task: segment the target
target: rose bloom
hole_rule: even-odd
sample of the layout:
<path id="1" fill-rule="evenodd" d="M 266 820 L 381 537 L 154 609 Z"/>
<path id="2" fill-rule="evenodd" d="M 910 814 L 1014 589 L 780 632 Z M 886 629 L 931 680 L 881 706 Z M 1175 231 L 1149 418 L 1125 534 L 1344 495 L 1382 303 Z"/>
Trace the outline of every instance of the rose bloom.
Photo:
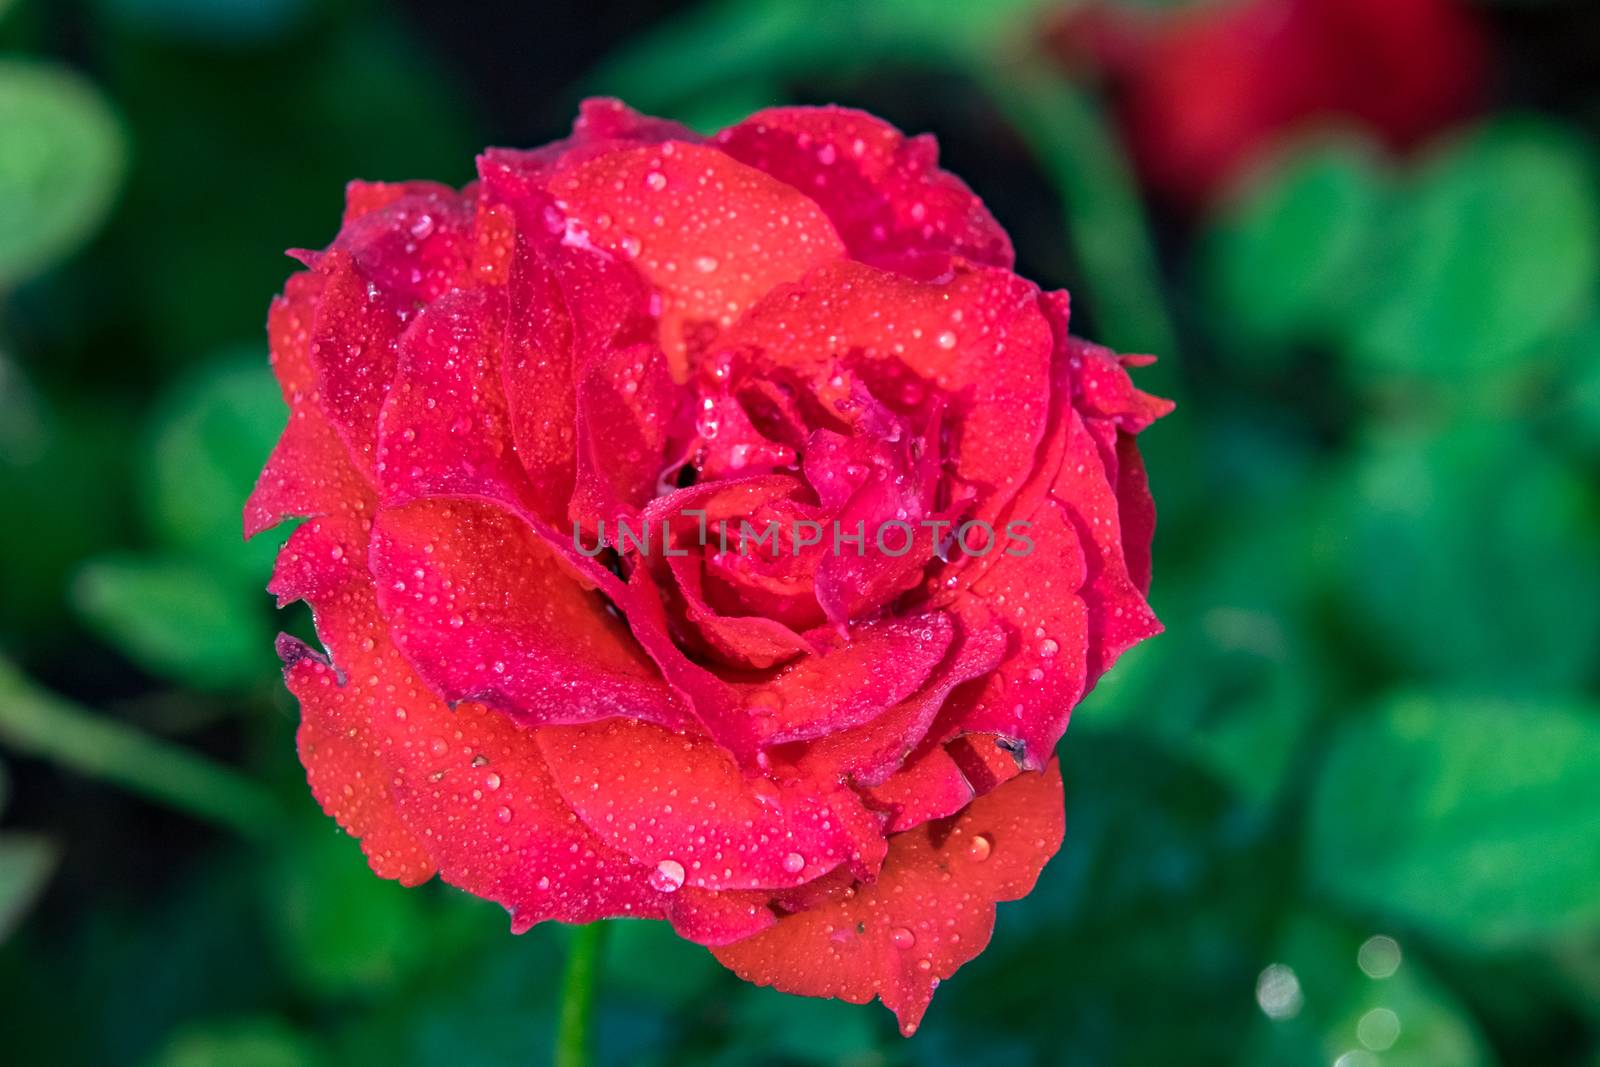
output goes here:
<path id="1" fill-rule="evenodd" d="M 1097 0 L 1069 12 L 1052 37 L 1070 67 L 1096 66 L 1112 85 L 1137 162 L 1153 187 L 1181 202 L 1208 201 L 1275 136 L 1313 121 L 1359 124 L 1398 152 L 1409 149 L 1476 109 L 1482 95 L 1488 51 L 1483 29 L 1461 0 L 1207 0 L 1170 11 L 1135 9 L 1107 0 Z"/>
<path id="2" fill-rule="evenodd" d="M 569 139 L 532 151 L 488 149 L 464 191 L 424 182 L 349 185 L 341 233 L 290 279 L 269 313 L 272 362 L 292 415 L 244 512 L 248 535 L 298 516 L 269 586 L 281 603 L 308 602 L 324 652 L 280 637 L 287 683 L 302 705 L 298 745 L 317 802 L 360 842 L 375 873 L 411 886 L 434 876 L 505 906 L 518 933 L 543 920 L 664 919 L 746 979 L 800 994 L 883 1001 L 911 1034 L 937 985 L 987 944 L 997 902 L 1024 896 L 1063 837 L 1062 785 L 1052 753 L 1075 704 L 1124 650 L 1160 629 L 1146 602 L 1154 512 L 1133 436 L 1170 407 L 1131 386 L 1126 359 L 1068 335 L 1068 299 L 1016 276 L 1009 238 L 964 184 L 937 167 L 935 146 L 863 113 L 836 108 L 767 110 L 711 138 L 600 99 L 586 103 Z M 740 523 L 778 531 L 744 552 L 717 533 Z M 615 536 L 619 523 L 652 532 L 644 546 Z"/>

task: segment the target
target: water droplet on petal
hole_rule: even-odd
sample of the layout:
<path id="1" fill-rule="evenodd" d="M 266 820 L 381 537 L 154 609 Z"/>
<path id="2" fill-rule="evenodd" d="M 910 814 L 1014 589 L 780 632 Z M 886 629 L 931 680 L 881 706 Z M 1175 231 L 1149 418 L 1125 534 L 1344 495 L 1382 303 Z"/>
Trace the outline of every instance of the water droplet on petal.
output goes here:
<path id="1" fill-rule="evenodd" d="M 649 876 L 648 880 L 651 887 L 661 892 L 670 893 L 676 892 L 682 886 L 685 879 L 685 871 L 682 865 L 673 859 L 664 859 L 658 863 L 657 867 Z"/>
<path id="2" fill-rule="evenodd" d="M 903 927 L 897 927 L 890 932 L 890 941 L 896 948 L 904 950 L 914 947 L 916 943 L 916 937 L 910 929 Z"/>
<path id="3" fill-rule="evenodd" d="M 803 856 L 796 852 L 791 852 L 785 856 L 782 864 L 785 871 L 792 874 L 796 874 L 802 871 L 805 866 L 805 860 Z"/>
<path id="4" fill-rule="evenodd" d="M 496 820 L 502 824 L 507 824 L 513 819 L 513 813 L 511 808 L 505 806 L 501 806 L 496 810 L 495 815 Z"/>
<path id="5" fill-rule="evenodd" d="M 981 862 L 989 858 L 992 851 L 993 845 L 991 837 L 986 834 L 977 834 L 970 840 L 968 847 L 969 858 L 975 862 Z"/>

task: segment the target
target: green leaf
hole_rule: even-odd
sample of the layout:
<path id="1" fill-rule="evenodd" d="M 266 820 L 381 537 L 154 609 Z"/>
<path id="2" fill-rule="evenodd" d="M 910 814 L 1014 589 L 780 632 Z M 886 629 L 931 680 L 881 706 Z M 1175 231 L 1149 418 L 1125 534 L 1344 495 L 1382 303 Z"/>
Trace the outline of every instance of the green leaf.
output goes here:
<path id="1" fill-rule="evenodd" d="M 1343 537 L 1338 588 L 1375 653 L 1410 671 L 1503 692 L 1531 691 L 1578 684 L 1593 676 L 1594 649 L 1600 644 L 1600 598 L 1577 592 L 1600 588 L 1600 540 L 1592 482 L 1510 424 L 1458 424 L 1440 432 L 1426 425 L 1396 426 L 1371 435 L 1355 455 L 1350 477 L 1329 482 Z"/>
<path id="2" fill-rule="evenodd" d="M 1364 912 L 1387 916 L 1407 925 L 1477 945 L 1554 940 L 1600 925 L 1600 709 L 1589 705 L 1414 694 L 1391 700 L 1370 717 L 1348 725 L 1331 749 L 1316 789 L 1309 826 L 1308 866 L 1315 885 Z"/>
<path id="3" fill-rule="evenodd" d="M 97 6 L 113 19 L 137 30 L 209 44 L 256 45 L 289 31 L 310 6 L 305 0 L 98 0 Z"/>
<path id="4" fill-rule="evenodd" d="M 0 205 L 0 291 L 38 272 L 72 252 L 94 232 L 111 205 L 125 166 L 125 146 L 119 123 L 97 90 L 85 80 L 62 66 L 9 58 L 0 62 Z"/>
<path id="5" fill-rule="evenodd" d="M 1555 423 L 1556 434 L 1570 441 L 1589 456 L 1600 457 L 1600 316 L 1595 316 L 1573 331 L 1571 335 L 1561 340 L 1570 349 L 1563 362 L 1569 370 L 1559 384 L 1556 404 L 1540 412 Z"/>
<path id="6" fill-rule="evenodd" d="M 274 1018 L 252 1018 L 192 1024 L 181 1028 L 151 1062 L 151 1067 L 311 1067 L 325 1061 L 311 1039 Z"/>
<path id="7" fill-rule="evenodd" d="M 205 688 L 229 687 L 259 678 L 270 647 L 271 633 L 260 610 L 260 598 L 248 592 L 248 587 L 222 580 L 215 572 L 181 561 L 139 557 L 101 557 L 82 566 L 73 583 L 73 600 L 79 612 L 103 638 L 153 673 Z"/>
<path id="8" fill-rule="evenodd" d="M 151 526 L 166 546 L 188 557 L 196 557 L 236 574 L 259 586 L 270 572 L 277 539 L 266 536 L 245 544 L 242 532 L 242 507 L 285 422 L 285 408 L 264 353 L 251 348 L 224 354 L 172 389 L 153 415 L 144 497 Z"/>
<path id="9" fill-rule="evenodd" d="M 1332 334 L 1363 297 L 1369 271 L 1373 238 L 1388 194 L 1378 149 L 1364 138 L 1342 137 L 1292 146 L 1267 163 L 1215 218 L 1204 240 L 1202 261 L 1213 312 L 1207 318 L 1228 333 L 1226 354 L 1246 356 L 1281 351 L 1269 346 L 1289 340 L 1321 340 Z"/>
<path id="10" fill-rule="evenodd" d="M 722 88 L 756 81 L 791 78 L 887 62 L 923 67 L 933 63 L 966 63 L 1004 50 L 1012 43 L 1033 38 L 1041 12 L 1051 6 L 1050 0 L 989 0 L 983 3 L 950 3 L 945 0 L 887 0 L 866 4 L 845 0 L 721 0 L 693 8 L 613 54 L 586 83 L 591 90 L 619 95 L 647 111 L 670 111 L 690 100 L 713 96 Z"/>
<path id="11" fill-rule="evenodd" d="M 319 999 L 378 995 L 393 990 L 427 963 L 430 950 L 428 913 L 423 892 L 380 879 L 368 868 L 355 841 L 330 828 L 297 834 L 274 868 L 276 877 L 268 880 L 266 906 L 282 950 L 282 961 L 297 986 Z"/>
<path id="12" fill-rule="evenodd" d="M 4 943 L 32 905 L 55 869 L 59 854 L 54 842 L 36 836 L 19 834 L 0 834 L 0 944 Z"/>
<path id="13" fill-rule="evenodd" d="M 1351 344 L 1355 373 L 1454 381 L 1524 369 L 1520 356 L 1591 305 L 1600 260 L 1600 211 L 1595 198 L 1596 176 L 1590 150 L 1574 133 L 1535 120 L 1502 120 L 1460 143 L 1422 172 L 1388 234 L 1389 244 L 1378 261 L 1377 300 L 1371 314 L 1359 322 Z"/>
<path id="14" fill-rule="evenodd" d="M 85 776 L 120 786 L 142 796 L 251 835 L 268 836 L 276 830 L 282 814 L 272 794 L 256 782 L 233 769 L 187 749 L 157 739 L 101 713 L 82 708 L 38 686 L 12 664 L 0 658 L 0 742 L 19 753 L 49 759 Z"/>
<path id="15" fill-rule="evenodd" d="M 1127 653 L 1074 711 L 1071 731 L 1123 731 L 1157 741 L 1174 754 L 1204 768 L 1229 787 L 1255 817 L 1267 817 L 1289 776 L 1315 707 L 1328 700 L 1329 674 L 1323 646 L 1309 637 L 1307 622 L 1315 589 L 1317 496 L 1307 487 L 1316 481 L 1304 441 L 1213 409 L 1200 442 L 1189 450 L 1209 524 L 1158 534 L 1158 548 L 1183 554 L 1181 559 L 1158 558 L 1151 602 L 1167 631 Z M 1186 480 L 1167 470 L 1159 484 L 1172 485 Z M 1151 464 L 1153 482 L 1160 477 L 1157 463 Z"/>
<path id="16" fill-rule="evenodd" d="M 1302 1064 L 1344 1062 L 1344 1055 L 1389 1067 L 1476 1067 L 1496 1062 L 1467 1011 L 1401 943 L 1383 934 L 1366 935 L 1329 919 L 1309 913 L 1294 917 L 1257 981 L 1256 994 L 1261 1013 L 1242 1062 L 1259 1067 L 1298 1067 Z"/>
<path id="17" fill-rule="evenodd" d="M 1141 739 L 1099 732 L 1079 733 L 1075 723 L 1060 751 L 1068 828 L 1061 852 L 1046 866 L 1033 893 L 999 909 L 995 937 L 986 951 L 941 988 L 919 1042 L 960 1021 L 969 1033 L 993 1035 L 1002 1054 L 983 1063 L 1029 1062 L 1038 1055 L 1004 1055 L 1006 1039 L 1035 1043 L 1045 1033 L 1070 1043 L 1071 1056 L 1041 1061 L 1124 1065 L 1232 1063 L 1254 1008 L 1247 993 L 1285 900 L 1288 857 L 1266 852 L 1236 816 L 1237 806 L 1213 778 Z M 974 1062 L 962 1056 L 946 1062 Z"/>

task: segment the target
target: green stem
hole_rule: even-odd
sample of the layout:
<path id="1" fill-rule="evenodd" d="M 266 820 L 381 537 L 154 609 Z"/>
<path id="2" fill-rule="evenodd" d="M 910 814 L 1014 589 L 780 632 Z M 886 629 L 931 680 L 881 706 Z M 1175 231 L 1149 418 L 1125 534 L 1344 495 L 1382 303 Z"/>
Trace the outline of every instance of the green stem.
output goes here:
<path id="1" fill-rule="evenodd" d="M 1103 340 L 1121 350 L 1171 356 L 1176 353 L 1176 334 L 1165 303 L 1153 242 L 1133 174 L 1116 136 L 1091 97 L 1074 85 L 1047 60 L 1026 49 L 1017 54 L 997 56 L 972 64 L 972 75 L 1030 148 L 1055 185 L 1067 219 L 1068 236 L 1085 271 L 1085 288 Z"/>
<path id="2" fill-rule="evenodd" d="M 573 936 L 563 982 L 556 1031 L 553 1062 L 555 1067 L 589 1067 L 592 1059 L 592 1020 L 598 977 L 601 966 L 608 924 L 601 921 L 578 927 Z"/>
<path id="3" fill-rule="evenodd" d="M 281 811 L 268 790 L 237 771 L 70 702 L 37 686 L 12 664 L 0 658 L 0 742 L 21 754 L 52 760 L 85 775 L 116 784 L 145 797 L 222 826 L 254 836 L 265 836 L 280 824 Z"/>

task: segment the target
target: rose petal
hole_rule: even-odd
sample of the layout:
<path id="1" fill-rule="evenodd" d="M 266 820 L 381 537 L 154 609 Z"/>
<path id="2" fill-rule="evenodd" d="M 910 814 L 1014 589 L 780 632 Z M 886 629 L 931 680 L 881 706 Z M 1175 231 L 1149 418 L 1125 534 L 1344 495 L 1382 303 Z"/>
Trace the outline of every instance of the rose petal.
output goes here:
<path id="1" fill-rule="evenodd" d="M 714 141 L 730 155 L 799 189 L 823 207 L 855 259 L 924 279 L 946 272 L 953 256 L 1009 269 L 1014 259 L 1008 236 L 977 197 L 959 179 L 937 167 L 938 146 L 930 135 L 906 138 L 898 129 L 866 112 L 837 107 L 767 109 L 718 134 Z"/>
<path id="2" fill-rule="evenodd" d="M 948 822 L 929 823 L 891 838 L 889 852 L 878 878 L 806 911 L 784 916 L 766 933 L 712 950 L 717 959 L 745 980 L 801 995 L 835 997 L 859 1004 L 877 997 L 898 1016 L 902 1034 L 915 1033 L 936 986 L 984 949 L 992 932 L 996 903 L 1026 895 L 1063 838 L 1062 791 L 1058 767 L 1053 759 L 1041 772 L 1025 774 L 980 799 Z"/>
<path id="3" fill-rule="evenodd" d="M 411 887 L 423 883 L 435 873 L 434 863 L 424 847 L 400 819 L 390 789 L 390 772 L 357 740 L 365 724 L 346 701 L 335 699 L 303 699 L 301 721 L 297 731 L 297 749 L 314 797 L 325 813 L 333 817 L 345 832 L 358 839 L 373 872 Z M 301 668 L 301 659 L 316 660 L 317 654 L 286 634 L 279 642 L 291 690 L 315 695 L 318 691 L 310 681 L 327 673 L 326 663 Z"/>
<path id="4" fill-rule="evenodd" d="M 888 779 L 923 741 L 945 702 L 957 687 L 988 675 L 1000 662 L 1006 651 L 1006 628 L 976 606 L 969 606 L 952 649 L 923 688 L 907 700 L 859 727 L 829 734 L 809 743 L 796 762 L 803 773 L 822 781 L 852 780 L 859 786 L 876 786 Z"/>
<path id="5" fill-rule="evenodd" d="M 888 813 L 889 820 L 885 827 L 885 833 L 900 833 L 935 819 L 947 817 L 961 811 L 976 794 L 956 762 L 943 747 L 933 747 L 904 766 L 880 785 L 863 790 L 863 799 L 872 809 Z"/>
<path id="6" fill-rule="evenodd" d="M 775 744 L 828 735 L 869 722 L 919 689 L 950 646 L 956 629 L 942 612 L 870 621 L 852 629 L 847 639 L 817 640 L 819 654 L 802 658 L 777 672 L 771 679 L 745 687 L 754 712 L 772 717 L 766 742 Z"/>
<path id="7" fill-rule="evenodd" d="M 571 514 L 590 528 L 602 520 L 634 515 L 655 497 L 667 462 L 667 451 L 673 430 L 681 421 L 680 398 L 661 351 L 652 344 L 637 344 L 598 356 L 584 368 L 578 388 L 577 452 L 578 468 Z"/>
<path id="8" fill-rule="evenodd" d="M 677 726 L 689 720 L 661 676 L 599 593 L 580 585 L 553 550 L 513 517 L 488 503 L 430 500 L 380 512 L 373 530 L 371 565 L 379 605 L 397 644 L 433 690 L 447 701 L 476 700 L 501 708 L 525 724 L 585 722 L 619 714 Z"/>
<path id="9" fill-rule="evenodd" d="M 837 361 L 861 374 L 884 403 L 902 410 L 921 410 L 930 389 L 950 396 L 955 475 L 987 490 L 975 517 L 987 519 L 1015 492 L 1044 438 L 1050 405 L 1052 339 L 1049 324 L 1038 308 L 1037 289 L 1008 272 L 989 268 L 958 268 L 948 280 L 926 283 L 847 260 L 821 267 L 799 282 L 767 294 L 722 341 L 741 356 L 746 372 L 758 378 L 789 370 L 815 381 Z"/>
<path id="10" fill-rule="evenodd" d="M 380 415 L 376 469 L 383 502 L 392 506 L 435 495 L 474 495 L 533 507 L 537 495 L 524 470 L 512 436 L 506 399 L 501 387 L 497 352 L 504 327 L 504 298 L 498 290 L 453 291 L 419 313 L 401 338 L 399 363 Z"/>
<path id="11" fill-rule="evenodd" d="M 507 907 L 516 933 L 548 919 L 579 923 L 614 916 L 664 917 L 674 922 L 681 935 L 706 944 L 727 943 L 770 925 L 770 913 L 745 896 L 719 901 L 699 891 L 666 892 L 651 881 L 652 870 L 607 847 L 581 823 L 555 792 L 534 732 L 479 704 L 468 702 L 451 709 L 428 690 L 389 641 L 364 565 L 362 527 L 351 520 L 316 520 L 298 529 L 281 557 L 274 588 L 282 597 L 303 596 L 312 602 L 319 636 L 332 653 L 331 662 L 290 641 L 285 676 L 314 732 L 334 731 L 349 744 L 343 752 L 323 753 L 331 784 L 351 773 L 337 788 L 365 789 L 359 815 L 379 838 L 365 845 L 378 873 L 400 869 L 407 877 L 422 876 L 420 859 L 397 849 L 407 839 L 419 844 L 447 882 Z M 381 816 L 382 782 L 399 823 Z M 332 761 L 352 757 L 350 746 L 368 757 L 359 767 Z M 353 778 L 371 766 L 380 777 Z"/>
<path id="12" fill-rule="evenodd" d="M 698 336 L 725 329 L 772 287 L 798 279 L 809 269 L 844 255 L 844 247 L 821 209 L 793 189 L 711 148 L 669 141 L 663 145 L 615 151 L 560 170 L 550 187 L 566 208 L 572 241 L 585 242 L 627 259 L 663 296 L 659 336 L 677 381 L 687 378 L 691 347 L 704 347 Z"/>
<path id="13" fill-rule="evenodd" d="M 634 721 L 615 719 L 588 725 L 544 728 L 539 733 L 540 746 L 555 773 L 558 789 L 587 825 L 609 845 L 681 884 L 719 890 L 795 886 L 845 863 L 872 871 L 881 857 L 882 841 L 877 822 L 849 790 L 824 790 L 807 781 L 778 782 L 745 776 L 728 756 L 703 740 Z"/>
<path id="14" fill-rule="evenodd" d="M 437 298 L 465 275 L 469 262 L 471 211 L 468 202 L 439 186 L 427 192 L 404 196 L 351 222 L 327 252 L 309 257 L 314 270 L 324 278 L 308 350 L 323 408 L 349 447 L 357 466 L 367 473 L 372 469 L 379 411 L 398 362 L 398 340 L 416 307 Z"/>
<path id="15" fill-rule="evenodd" d="M 309 362 L 310 329 L 324 281 L 316 274 L 304 272 L 290 276 L 283 295 L 274 301 L 269 312 L 268 327 L 272 365 L 290 412 L 288 422 L 244 508 L 244 532 L 247 539 L 291 516 L 325 515 L 371 506 L 371 492 L 351 462 L 348 451 L 316 402 L 315 374 Z"/>

